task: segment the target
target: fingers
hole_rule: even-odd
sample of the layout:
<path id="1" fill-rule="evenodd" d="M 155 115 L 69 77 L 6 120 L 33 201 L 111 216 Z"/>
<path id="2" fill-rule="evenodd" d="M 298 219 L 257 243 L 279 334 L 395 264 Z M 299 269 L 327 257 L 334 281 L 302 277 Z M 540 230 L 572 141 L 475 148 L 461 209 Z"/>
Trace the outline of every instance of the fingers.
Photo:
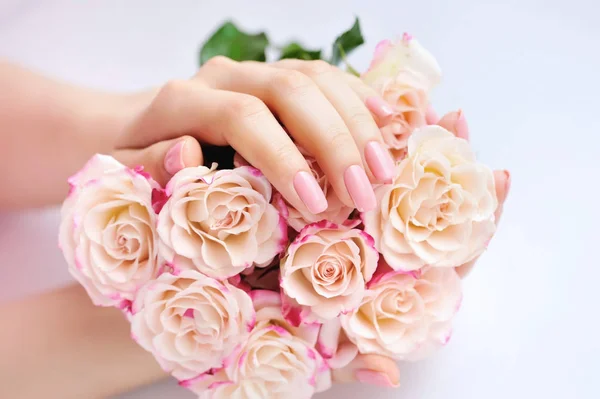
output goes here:
<path id="1" fill-rule="evenodd" d="M 393 108 L 373 89 L 364 83 L 362 80 L 355 76 L 347 73 L 343 73 L 343 77 L 347 84 L 351 87 L 375 118 L 377 124 L 381 127 L 387 125 L 391 120 L 394 114 Z"/>
<path id="2" fill-rule="evenodd" d="M 158 183 L 164 186 L 175 173 L 186 167 L 191 167 L 200 165 L 203 161 L 201 148 L 198 142 L 195 138 L 189 136 L 185 136 L 180 138 L 159 142 L 143 149 L 126 149 L 116 150 L 113 155 L 116 159 L 128 167 L 143 166 L 145 172 L 149 173 Z"/>
<path id="3" fill-rule="evenodd" d="M 143 137 L 140 143 L 151 142 L 163 137 L 174 137 L 184 134 L 189 134 L 206 144 L 219 145 L 229 145 L 251 164 L 261 170 L 277 190 L 297 209 L 307 209 L 313 213 L 319 213 L 327 209 L 327 201 L 317 182 L 310 172 L 308 164 L 294 143 L 280 125 L 264 103 L 255 97 L 249 95 L 219 90 L 214 90 L 196 82 L 184 82 L 170 83 L 158 94 L 148 110 L 135 121 L 127 134 Z"/>
<path id="4" fill-rule="evenodd" d="M 467 122 L 462 111 L 458 109 L 458 111 L 451 112 L 443 116 L 436 124 L 442 127 L 456 135 L 458 137 L 469 141 L 469 130 Z"/>
<path id="5" fill-rule="evenodd" d="M 385 146 L 379 129 L 369 109 L 365 103 L 347 82 L 342 71 L 327 64 L 317 64 L 290 59 L 277 62 L 272 66 L 289 70 L 297 70 L 303 73 L 313 80 L 317 86 L 337 111 L 348 128 L 363 158 L 363 164 L 367 165 L 375 181 L 383 183 L 390 183 L 394 176 L 394 162 Z M 372 96 L 367 99 L 367 103 L 377 105 L 373 108 L 379 112 L 382 106 L 391 112 L 391 108 L 381 99 L 376 96 Z M 371 90 L 368 86 L 362 84 L 366 89 Z"/>
<path id="6" fill-rule="evenodd" d="M 333 369 L 332 372 L 334 382 L 339 383 L 359 382 L 378 386 L 394 388 L 400 386 L 400 373 L 396 362 L 390 358 L 378 355 L 368 355 L 360 354 L 347 366 L 340 369 Z"/>
<path id="7" fill-rule="evenodd" d="M 300 72 L 293 70 L 284 70 L 257 63 L 238 63 L 225 59 L 219 59 L 208 64 L 198 73 L 198 78 L 220 89 L 248 94 L 261 100 L 278 116 L 296 142 L 314 156 L 342 202 L 363 211 L 373 209 L 376 205 L 374 193 L 367 175 L 362 167 L 363 163 L 361 154 L 353 137 L 340 114 L 311 78 Z M 335 78 L 332 67 L 325 63 L 312 63 L 313 74 L 330 79 Z M 256 165 L 240 151 L 251 164 Z M 258 151 L 264 157 L 266 151 Z"/>
<path id="8" fill-rule="evenodd" d="M 510 174 L 507 170 L 501 171 L 494 171 L 494 176 L 498 205 L 495 214 L 495 221 L 497 226 L 503 211 L 503 207 L 509 192 L 511 183 Z M 456 268 L 456 270 L 460 277 L 464 278 L 472 269 L 479 258 L 478 257 Z"/>

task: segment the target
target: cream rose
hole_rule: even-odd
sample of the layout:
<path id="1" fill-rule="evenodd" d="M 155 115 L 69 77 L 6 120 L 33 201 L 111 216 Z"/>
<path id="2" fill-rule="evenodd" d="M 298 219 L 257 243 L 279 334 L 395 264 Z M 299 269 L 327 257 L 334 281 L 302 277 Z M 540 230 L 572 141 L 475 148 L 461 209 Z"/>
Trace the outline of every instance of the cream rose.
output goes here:
<path id="1" fill-rule="evenodd" d="M 362 80 L 377 91 L 392 107 L 395 113 L 389 124 L 381 128 L 382 136 L 398 160 L 404 156 L 408 138 L 415 128 L 425 125 L 425 117 L 429 101 L 429 94 L 432 88 L 438 84 L 441 78 L 441 71 L 434 57 L 409 35 L 405 34 L 402 39 L 395 43 L 385 40 L 377 46 L 374 58 L 368 71 L 362 75 Z"/>
<path id="2" fill-rule="evenodd" d="M 328 389 L 331 385 L 330 370 L 314 347 L 320 326 L 302 326 L 297 328 L 288 324 L 281 315 L 279 294 L 269 291 L 253 291 L 252 295 L 256 313 L 256 324 L 244 346 L 224 368 L 208 373 L 181 383 L 204 399 L 219 399 L 233 398 L 244 399 L 264 398 L 283 399 L 308 399 L 315 393 Z"/>
<path id="3" fill-rule="evenodd" d="M 337 317 L 341 313 L 350 311 L 359 305 L 365 290 L 365 285 L 371 278 L 376 269 L 379 255 L 373 245 L 373 239 L 361 230 L 353 228 L 351 224 L 338 226 L 325 220 L 305 227 L 287 249 L 286 253 L 280 264 L 281 270 L 281 286 L 285 294 L 301 305 L 308 307 L 319 322 Z"/>
<path id="4" fill-rule="evenodd" d="M 408 273 L 392 271 L 379 275 L 372 280 L 360 306 L 355 312 L 341 316 L 342 325 L 349 339 L 357 345 L 360 353 L 385 355 L 401 360 L 417 360 L 429 354 L 435 349 L 447 343 L 450 338 L 452 319 L 459 307 L 462 296 L 460 279 L 454 268 L 438 268 L 428 267 L 420 271 Z"/>
<path id="5" fill-rule="evenodd" d="M 156 217 L 151 204 L 152 190 L 159 186 L 140 169 L 133 170 L 126 167 L 110 156 L 97 155 L 90 159 L 82 170 L 69 179 L 70 192 L 62 207 L 59 235 L 59 245 L 67 262 L 70 272 L 86 290 L 94 304 L 102 306 L 117 306 L 128 307 L 138 288 L 158 275 L 155 221 Z"/>
<path id="6" fill-rule="evenodd" d="M 225 281 L 221 282 L 193 270 L 184 270 L 178 275 L 165 273 L 141 289 L 132 307 L 132 336 L 143 348 L 152 353 L 162 367 L 180 381 L 192 378 L 213 368 L 221 368 L 238 345 L 244 343 L 254 325 L 255 315 L 251 299 L 248 294 Z"/>
<path id="7" fill-rule="evenodd" d="M 323 220 L 326 220 L 334 223 L 341 224 L 346 221 L 354 209 L 343 204 L 335 192 L 329 180 L 318 164 L 315 158 L 310 155 L 303 149 L 299 147 L 300 152 L 304 155 L 311 172 L 315 178 L 326 197 L 328 205 L 327 209 L 323 212 L 318 214 L 313 214 L 305 209 L 297 209 L 290 204 L 277 192 L 275 204 L 283 215 L 287 211 L 286 217 L 288 225 L 298 232 L 307 225 Z"/>
<path id="8" fill-rule="evenodd" d="M 374 237 L 377 248 L 391 267 L 396 270 L 415 270 L 426 265 L 442 267 L 455 267 L 471 260 L 483 252 L 495 229 L 494 213 L 497 206 L 493 174 L 489 168 L 476 162 L 475 157 L 468 143 L 440 127 L 431 125 L 420 129 L 410 137 L 407 158 L 399 163 L 394 181 L 391 185 L 377 187 L 375 191 L 379 204 L 376 209 L 362 215 L 366 232 Z"/>
<path id="9" fill-rule="evenodd" d="M 233 276 L 252 266 L 266 266 L 282 251 L 287 243 L 287 227 L 284 219 L 271 203 L 272 188 L 268 181 L 257 169 L 246 166 L 230 170 L 217 170 L 200 166 L 195 168 L 186 168 L 176 174 L 166 187 L 166 194 L 170 197 L 159 214 L 158 226 L 157 230 L 161 239 L 160 253 L 169 261 L 174 261 L 182 267 L 193 267 L 210 276 L 221 279 Z"/>

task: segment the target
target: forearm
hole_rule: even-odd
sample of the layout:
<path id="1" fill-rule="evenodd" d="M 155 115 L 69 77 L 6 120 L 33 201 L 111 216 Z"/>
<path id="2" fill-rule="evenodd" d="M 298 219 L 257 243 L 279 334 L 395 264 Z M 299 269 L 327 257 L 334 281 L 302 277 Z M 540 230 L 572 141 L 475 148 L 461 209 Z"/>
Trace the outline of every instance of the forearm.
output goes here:
<path id="1" fill-rule="evenodd" d="M 105 398 L 158 380 L 166 376 L 149 353 L 140 348 L 130 337 L 129 324 L 118 310 L 113 308 L 100 308 L 93 306 L 83 289 L 77 285 L 15 303 L 4 304 L 0 308 L 0 397 L 19 399 L 40 397 L 73 398 Z"/>
<path id="2" fill-rule="evenodd" d="M 143 101 L 141 97 L 111 94 L 80 88 L 51 79 L 7 63 L 0 62 L 0 188 L 0 208 L 20 208 L 58 204 L 64 197 L 68 189 L 66 179 L 80 168 L 93 154 L 111 151 L 118 135 Z"/>

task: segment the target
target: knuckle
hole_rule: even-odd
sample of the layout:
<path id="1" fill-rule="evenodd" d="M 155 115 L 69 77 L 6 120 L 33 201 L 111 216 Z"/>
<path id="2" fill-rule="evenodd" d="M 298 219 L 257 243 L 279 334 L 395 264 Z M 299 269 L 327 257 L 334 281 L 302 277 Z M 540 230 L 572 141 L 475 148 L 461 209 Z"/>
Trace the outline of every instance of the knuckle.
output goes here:
<path id="1" fill-rule="evenodd" d="M 189 82 L 182 80 L 171 80 L 166 83 L 160 90 L 157 96 L 157 98 L 161 99 L 165 98 L 169 99 L 179 95 L 182 93 L 186 92 L 188 88 Z"/>
<path id="2" fill-rule="evenodd" d="M 258 98 L 248 95 L 240 95 L 228 105 L 228 117 L 236 121 L 242 120 L 246 121 L 250 119 L 254 119 L 269 113 L 268 107 Z"/>
<path id="3" fill-rule="evenodd" d="M 297 149 L 292 145 L 281 144 L 274 147 L 271 161 L 276 165 L 290 165 L 292 159 L 296 159 L 298 155 Z"/>
<path id="4" fill-rule="evenodd" d="M 272 80 L 272 87 L 276 90 L 282 90 L 289 94 L 292 93 L 296 93 L 304 91 L 313 86 L 314 84 L 310 78 L 304 74 L 298 71 L 294 70 L 282 70 L 276 72 Z"/>
<path id="5" fill-rule="evenodd" d="M 375 128 L 375 122 L 373 118 L 369 112 L 364 108 L 358 108 L 353 110 L 349 110 L 348 123 L 350 125 L 355 126 L 362 129 L 369 128 Z"/>
<path id="6" fill-rule="evenodd" d="M 185 99 L 189 96 L 190 90 L 189 82 L 185 80 L 171 80 L 164 84 L 152 101 L 147 111 L 153 114 L 158 111 L 168 109 L 176 108 L 185 101 Z"/>
<path id="7" fill-rule="evenodd" d="M 330 139 L 329 142 L 330 148 L 336 149 L 336 152 L 344 152 L 349 149 L 354 145 L 353 139 L 347 130 L 339 127 L 334 127 L 329 130 L 329 135 Z"/>
<path id="8" fill-rule="evenodd" d="M 217 69 L 226 67 L 232 64 L 232 63 L 235 62 L 227 57 L 221 55 L 217 55 L 209 59 L 204 65 L 204 67 Z"/>
<path id="9" fill-rule="evenodd" d="M 334 68 L 330 64 L 325 61 L 321 60 L 310 61 L 306 62 L 302 69 L 304 73 L 310 76 L 316 76 L 332 72 Z"/>

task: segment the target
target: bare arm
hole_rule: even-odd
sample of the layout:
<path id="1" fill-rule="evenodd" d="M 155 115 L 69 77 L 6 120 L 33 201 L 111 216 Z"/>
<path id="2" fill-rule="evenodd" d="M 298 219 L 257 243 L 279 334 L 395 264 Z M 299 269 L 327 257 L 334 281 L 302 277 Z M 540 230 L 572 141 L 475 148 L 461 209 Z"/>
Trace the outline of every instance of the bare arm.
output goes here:
<path id="1" fill-rule="evenodd" d="M 48 78 L 20 67 L 0 61 L 0 171 L 0 208 L 25 208 L 56 204 L 63 200 L 67 190 L 66 179 L 83 165 L 94 153 L 111 151 L 118 135 L 135 112 L 145 105 L 145 97 L 140 95 L 126 95 L 111 94 L 80 88 Z"/>
<path id="2" fill-rule="evenodd" d="M 8 303 L 0 305 L 0 318 L 2 325 L 0 332 L 0 397 L 17 399 L 42 397 L 79 398 L 105 398 L 158 380 L 166 376 L 151 355 L 138 346 L 130 337 L 129 324 L 120 311 L 114 308 L 100 308 L 93 305 L 81 286 L 71 286 L 60 290 L 34 297 L 15 303 Z"/>

